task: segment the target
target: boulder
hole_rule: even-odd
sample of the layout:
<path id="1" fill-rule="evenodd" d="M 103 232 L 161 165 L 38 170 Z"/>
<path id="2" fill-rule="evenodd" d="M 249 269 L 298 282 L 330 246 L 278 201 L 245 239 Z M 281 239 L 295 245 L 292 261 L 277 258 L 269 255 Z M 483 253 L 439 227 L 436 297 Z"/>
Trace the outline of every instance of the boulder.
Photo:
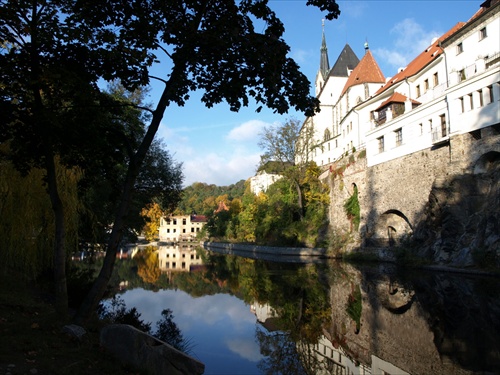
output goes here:
<path id="1" fill-rule="evenodd" d="M 180 351 L 146 333 L 143 332 L 130 325 L 112 324 L 102 328 L 100 335 L 100 343 L 103 348 L 109 352 L 123 364 L 130 365 L 149 374 L 194 375 L 203 374 L 205 368 L 204 364 Z"/>

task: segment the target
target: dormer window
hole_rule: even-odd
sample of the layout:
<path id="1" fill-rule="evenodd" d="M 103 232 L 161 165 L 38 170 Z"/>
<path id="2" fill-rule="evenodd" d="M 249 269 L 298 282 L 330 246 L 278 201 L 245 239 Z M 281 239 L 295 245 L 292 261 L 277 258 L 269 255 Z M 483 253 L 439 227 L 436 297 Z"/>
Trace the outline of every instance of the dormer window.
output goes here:
<path id="1" fill-rule="evenodd" d="M 456 51 L 457 55 L 462 53 L 463 51 L 463 45 L 464 44 L 460 43 L 456 46 Z"/>
<path id="2" fill-rule="evenodd" d="M 486 38 L 487 36 L 486 27 L 483 27 L 483 28 L 479 30 L 479 39 L 480 41 Z"/>

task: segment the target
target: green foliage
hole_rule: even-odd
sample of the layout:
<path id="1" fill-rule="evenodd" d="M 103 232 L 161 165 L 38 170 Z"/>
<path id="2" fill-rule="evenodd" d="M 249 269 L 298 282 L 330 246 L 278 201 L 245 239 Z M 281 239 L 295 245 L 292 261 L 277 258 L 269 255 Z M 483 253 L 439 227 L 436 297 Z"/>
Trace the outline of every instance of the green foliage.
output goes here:
<path id="1" fill-rule="evenodd" d="M 356 231 L 359 229 L 360 219 L 360 208 L 358 198 L 358 191 L 357 186 L 354 186 L 353 193 L 344 203 L 344 209 L 346 213 L 348 218 L 350 221 L 352 226 Z"/>
<path id="2" fill-rule="evenodd" d="M 151 333 L 151 323 L 144 322 L 141 318 L 141 314 L 137 310 L 135 307 L 128 309 L 126 308 L 126 304 L 120 296 L 115 296 L 109 301 L 109 305 L 105 303 L 101 303 L 99 308 L 99 312 L 100 318 L 112 323 L 125 324 L 131 325 L 140 330 L 146 333 Z"/>
<path id="3" fill-rule="evenodd" d="M 182 198 L 177 207 L 176 213 L 183 214 L 189 214 L 196 212 L 197 214 L 210 215 L 217 209 L 217 205 L 216 201 L 218 197 L 227 196 L 227 200 L 229 204 L 235 199 L 242 197 L 245 190 L 245 180 L 241 180 L 236 183 L 228 186 L 218 186 L 211 184 L 196 182 L 182 190 Z"/>
<path id="4" fill-rule="evenodd" d="M 353 292 L 349 295 L 347 304 L 346 305 L 346 311 L 349 316 L 355 321 L 356 325 L 356 334 L 359 333 L 361 326 L 362 301 L 361 290 L 359 284 L 353 288 Z"/>
<path id="5" fill-rule="evenodd" d="M 51 204 L 44 185 L 44 171 L 39 169 L 33 169 L 24 175 L 18 172 L 11 162 L 0 158 L 0 238 L 2 238 L 2 251 L 0 251 L 0 262 L 2 266 L 19 270 L 26 277 L 30 279 L 37 278 L 42 272 L 53 269 L 55 225 Z M 81 208 L 77 194 L 77 186 L 81 178 L 81 172 L 77 169 L 66 169 L 57 163 L 57 178 L 60 185 L 60 195 L 67 208 L 64 222 L 67 229 L 66 251 L 69 253 L 76 250 L 78 245 L 78 213 Z M 5 143 L 2 147 L 2 152 L 8 152 Z"/>
<path id="6" fill-rule="evenodd" d="M 157 322 L 156 326 L 157 330 L 154 334 L 155 337 L 167 343 L 177 349 L 183 352 L 189 354 L 192 350 L 192 343 L 184 338 L 182 333 L 176 324 L 173 320 L 174 318 L 172 310 L 168 309 L 164 309 L 161 313 L 162 317 L 160 321 Z"/>

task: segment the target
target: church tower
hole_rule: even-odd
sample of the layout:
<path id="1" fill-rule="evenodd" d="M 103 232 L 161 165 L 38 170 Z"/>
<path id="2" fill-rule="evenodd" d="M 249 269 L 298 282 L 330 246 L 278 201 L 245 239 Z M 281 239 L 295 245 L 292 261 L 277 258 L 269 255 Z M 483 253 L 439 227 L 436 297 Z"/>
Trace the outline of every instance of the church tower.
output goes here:
<path id="1" fill-rule="evenodd" d="M 330 68 L 328 56 L 326 41 L 324 29 L 324 20 L 322 20 L 322 42 L 320 50 L 320 67 L 316 77 L 315 88 L 315 93 L 317 97 L 324 85 L 330 71 Z"/>

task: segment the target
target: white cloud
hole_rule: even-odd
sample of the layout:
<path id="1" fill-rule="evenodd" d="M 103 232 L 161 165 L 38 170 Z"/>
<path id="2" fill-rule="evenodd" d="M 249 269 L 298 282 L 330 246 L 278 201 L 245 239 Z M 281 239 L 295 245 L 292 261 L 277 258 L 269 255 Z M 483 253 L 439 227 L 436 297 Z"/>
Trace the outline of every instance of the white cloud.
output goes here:
<path id="1" fill-rule="evenodd" d="M 231 130 L 226 137 L 226 139 L 240 142 L 243 141 L 255 140 L 258 138 L 259 134 L 264 127 L 271 125 L 267 123 L 259 120 L 250 120 Z"/>
<path id="2" fill-rule="evenodd" d="M 262 359 L 262 355 L 260 353 L 260 349 L 259 345 L 255 342 L 249 342 L 248 340 L 240 339 L 231 339 L 226 342 L 229 349 L 233 352 L 239 355 L 243 358 L 253 362 L 257 362 Z"/>
<path id="3" fill-rule="evenodd" d="M 254 175 L 256 167 L 260 159 L 259 153 L 243 154 L 239 153 L 225 158 L 222 154 L 211 153 L 207 155 L 199 155 L 184 162 L 185 187 L 195 182 L 204 182 L 208 184 L 214 184 L 220 186 L 226 186 L 237 182 L 242 179 L 245 180 Z"/>
<path id="4" fill-rule="evenodd" d="M 438 37 L 443 33 L 433 30 L 424 30 L 424 28 L 412 18 L 407 18 L 396 24 L 390 31 L 390 34 L 395 36 L 392 48 L 384 48 L 374 49 L 374 54 L 379 58 L 395 68 L 403 67 L 427 48 L 431 43 L 433 38 Z"/>

